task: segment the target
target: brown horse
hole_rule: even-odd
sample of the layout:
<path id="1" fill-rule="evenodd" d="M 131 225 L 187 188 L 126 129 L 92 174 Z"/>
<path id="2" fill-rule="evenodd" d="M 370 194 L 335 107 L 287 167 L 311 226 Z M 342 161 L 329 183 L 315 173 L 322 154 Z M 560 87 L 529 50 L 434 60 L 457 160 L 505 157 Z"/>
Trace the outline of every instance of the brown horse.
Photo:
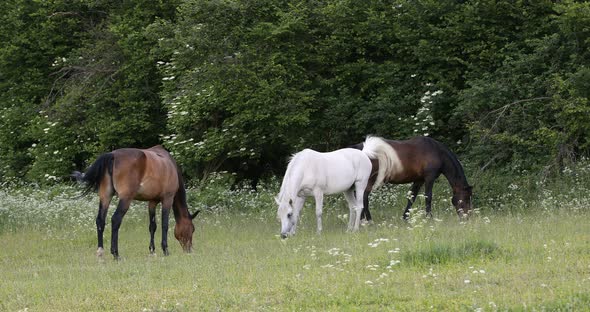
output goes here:
<path id="1" fill-rule="evenodd" d="M 404 220 L 408 218 L 413 204 L 420 189 L 424 185 L 425 189 L 426 215 L 431 216 L 432 189 L 436 179 L 442 174 L 447 178 L 453 192 L 452 203 L 455 207 L 459 216 L 467 215 L 471 207 L 472 188 L 468 183 L 462 166 L 454 153 L 441 143 L 429 137 L 416 137 L 405 141 L 385 140 L 397 156 L 397 164 L 388 172 L 384 172 L 386 183 L 403 184 L 412 182 L 408 202 L 403 215 Z M 379 165 L 376 161 L 372 161 L 373 165 L 372 175 L 364 195 L 364 207 L 361 216 L 364 220 L 371 221 L 371 216 L 368 206 L 368 197 L 375 183 L 379 170 Z M 363 143 L 352 146 L 353 148 L 362 149 Z"/>
<path id="2" fill-rule="evenodd" d="M 107 213 L 112 197 L 116 194 L 120 200 L 111 219 L 112 227 L 111 252 L 115 259 L 119 259 L 118 244 L 118 233 L 122 220 L 128 209 L 132 200 L 148 201 L 149 218 L 150 220 L 149 229 L 151 237 L 149 249 L 151 253 L 155 253 L 154 238 L 156 227 L 155 209 L 158 203 L 162 203 L 162 239 L 161 244 L 164 255 L 168 255 L 167 236 L 170 210 L 172 207 L 176 221 L 175 230 L 175 236 L 185 252 L 190 252 L 192 247 L 192 235 L 194 231 L 192 220 L 199 213 L 198 209 L 194 214 L 190 214 L 188 209 L 184 184 L 181 174 L 173 158 L 164 148 L 158 145 L 148 149 L 123 148 L 101 155 L 87 170 L 84 174 L 76 171 L 72 175 L 78 180 L 87 184 L 86 194 L 93 189 L 98 191 L 100 200 L 98 214 L 96 221 L 98 240 L 97 256 L 104 255 L 103 243 L 103 235 Z"/>

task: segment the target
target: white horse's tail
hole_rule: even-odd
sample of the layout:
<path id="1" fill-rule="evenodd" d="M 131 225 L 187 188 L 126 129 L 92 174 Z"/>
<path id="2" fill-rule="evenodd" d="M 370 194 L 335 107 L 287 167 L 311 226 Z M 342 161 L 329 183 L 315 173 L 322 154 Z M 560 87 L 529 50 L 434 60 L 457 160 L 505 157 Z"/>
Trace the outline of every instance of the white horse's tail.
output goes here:
<path id="1" fill-rule="evenodd" d="M 367 136 L 362 151 L 371 159 L 378 159 L 379 165 L 378 174 L 373 188 L 377 188 L 382 185 L 385 179 L 386 175 L 390 175 L 396 172 L 401 165 L 401 162 L 396 152 L 389 144 L 379 137 Z"/>

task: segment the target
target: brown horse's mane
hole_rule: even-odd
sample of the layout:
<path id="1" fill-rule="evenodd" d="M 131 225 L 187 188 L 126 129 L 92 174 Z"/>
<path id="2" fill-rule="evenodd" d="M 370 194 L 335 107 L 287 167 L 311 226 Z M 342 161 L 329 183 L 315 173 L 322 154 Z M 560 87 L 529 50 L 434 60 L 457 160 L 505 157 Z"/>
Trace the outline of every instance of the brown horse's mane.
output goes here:
<path id="1" fill-rule="evenodd" d="M 454 153 L 443 144 L 433 139 L 429 139 L 430 142 L 438 147 L 438 149 L 442 151 L 446 159 L 445 163 L 442 169 L 442 174 L 446 177 L 450 184 L 454 185 L 458 185 L 461 187 L 468 187 L 469 185 L 462 166 L 457 157 Z"/>
<path id="2" fill-rule="evenodd" d="M 187 218 L 192 219 L 193 217 L 190 212 L 188 208 L 186 189 L 184 181 L 179 167 L 175 164 L 177 170 L 178 178 L 178 185 L 179 183 L 178 189 L 174 197 L 173 209 L 175 220 L 179 221 L 179 218 Z M 198 210 L 194 215 L 198 214 Z"/>

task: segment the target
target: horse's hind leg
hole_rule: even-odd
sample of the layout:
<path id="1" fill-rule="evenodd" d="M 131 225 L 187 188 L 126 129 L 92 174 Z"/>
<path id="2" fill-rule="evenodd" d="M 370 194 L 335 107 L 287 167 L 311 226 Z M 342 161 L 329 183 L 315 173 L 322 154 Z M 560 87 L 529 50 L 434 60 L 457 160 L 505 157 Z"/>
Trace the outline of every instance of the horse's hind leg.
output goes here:
<path id="1" fill-rule="evenodd" d="M 98 243 L 97 254 L 98 257 L 102 257 L 104 255 L 103 236 L 104 231 L 106 223 L 106 217 L 113 194 L 110 184 L 110 176 L 109 179 L 109 184 L 104 184 L 106 185 L 100 187 L 99 192 L 99 199 L 100 199 L 98 212 L 96 220 L 97 236 Z"/>
<path id="2" fill-rule="evenodd" d="M 110 196 L 110 198 L 100 199 L 99 208 L 96 220 L 97 234 L 98 245 L 97 250 L 97 256 L 101 258 L 104 254 L 103 235 L 106 223 L 106 217 L 111 200 Z"/>
<path id="3" fill-rule="evenodd" d="M 316 214 L 317 228 L 317 232 L 319 235 L 322 231 L 322 218 L 323 198 L 323 193 L 319 190 L 315 190 L 314 193 L 315 202 L 316 206 Z"/>
<path id="4" fill-rule="evenodd" d="M 149 248 L 150 252 L 150 254 L 155 254 L 155 247 L 154 236 L 157 228 L 156 219 L 156 213 L 155 209 L 158 203 L 157 201 L 149 201 L 148 205 L 149 219 L 150 242 Z"/>
<path id="5" fill-rule="evenodd" d="M 372 217 L 370 212 L 369 209 L 369 197 L 370 191 L 368 190 L 366 190 L 363 195 L 363 209 L 361 213 L 361 220 L 365 220 L 368 222 L 372 221 Z"/>
<path id="6" fill-rule="evenodd" d="M 360 224 L 361 215 L 363 208 L 363 196 L 360 196 L 360 194 L 364 194 L 367 181 L 363 182 L 356 182 L 354 187 L 344 192 L 347 201 L 349 205 L 349 209 L 350 213 L 348 231 L 358 231 Z"/>
<path id="7" fill-rule="evenodd" d="M 348 231 L 352 231 L 354 226 L 354 221 L 356 218 L 355 202 L 356 202 L 355 194 L 354 189 L 350 189 L 344 192 L 345 198 L 348 204 L 349 210 L 349 216 Z"/>
<path id="8" fill-rule="evenodd" d="M 112 223 L 112 230 L 111 249 L 111 253 L 115 259 L 119 260 L 118 245 L 118 233 L 124 216 L 128 210 L 131 200 L 127 198 L 120 198 L 117 208 L 111 219 Z"/>
<path id="9" fill-rule="evenodd" d="M 371 176 L 369 180 L 366 188 L 363 195 L 363 209 L 361 213 L 361 220 L 371 221 L 372 217 L 369 210 L 369 195 L 372 190 L 376 177 L 376 174 Z"/>
<path id="10" fill-rule="evenodd" d="M 414 182 L 411 187 L 407 205 L 404 212 L 403 217 L 404 220 L 407 220 L 410 214 L 410 210 L 413 204 L 416 199 L 418 193 L 423 184 L 423 182 Z"/>

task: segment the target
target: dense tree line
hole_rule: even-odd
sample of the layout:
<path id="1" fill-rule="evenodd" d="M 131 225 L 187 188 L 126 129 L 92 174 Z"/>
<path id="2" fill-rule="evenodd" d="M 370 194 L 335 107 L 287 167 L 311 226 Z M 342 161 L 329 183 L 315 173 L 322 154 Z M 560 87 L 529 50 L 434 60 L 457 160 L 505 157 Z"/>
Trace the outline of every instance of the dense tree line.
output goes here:
<path id="1" fill-rule="evenodd" d="M 121 147 L 145 147 L 161 143 L 173 152 L 188 177 L 197 178 L 222 169 L 245 174 L 280 167 L 289 154 L 306 146 L 326 151 L 357 143 L 368 133 L 399 139 L 425 134 L 435 137 L 463 155 L 462 159 L 481 168 L 526 168 L 532 170 L 555 168 L 590 152 L 590 3 L 583 1 L 453 1 L 449 0 L 337 1 L 217 0 L 131 1 L 63 0 L 41 1 L 6 0 L 0 16 L 0 180 L 21 179 L 44 181 L 60 180 L 75 168 L 83 168 L 100 153 Z"/>

